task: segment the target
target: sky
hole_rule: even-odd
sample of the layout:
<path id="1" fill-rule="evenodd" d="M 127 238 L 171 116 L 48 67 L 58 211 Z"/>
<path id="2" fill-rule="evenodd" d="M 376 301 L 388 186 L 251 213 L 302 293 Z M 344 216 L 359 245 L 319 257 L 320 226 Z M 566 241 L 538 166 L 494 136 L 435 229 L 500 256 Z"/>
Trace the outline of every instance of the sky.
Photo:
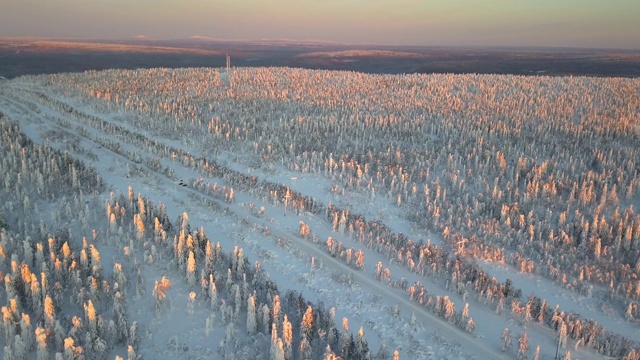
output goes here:
<path id="1" fill-rule="evenodd" d="M 640 0 L 223 0 L 0 0 L 0 37 L 26 36 L 64 38 L 124 39 L 141 36 L 157 39 L 172 39 L 202 36 L 232 40 L 283 39 L 302 40 L 316 40 L 356 44 L 456 46 L 549 46 L 640 49 Z"/>

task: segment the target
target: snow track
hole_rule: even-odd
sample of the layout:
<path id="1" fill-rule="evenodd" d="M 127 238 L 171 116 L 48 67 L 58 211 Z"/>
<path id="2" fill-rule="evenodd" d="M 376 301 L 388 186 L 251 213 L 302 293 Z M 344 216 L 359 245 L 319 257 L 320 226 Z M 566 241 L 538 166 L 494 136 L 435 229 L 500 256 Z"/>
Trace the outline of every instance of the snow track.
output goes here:
<path id="1" fill-rule="evenodd" d="M 360 272 L 331 256 L 321 248 L 297 236 L 283 224 L 271 218 L 259 218 L 251 215 L 248 209 L 212 197 L 192 188 L 178 185 L 177 178 L 195 178 L 199 176 L 195 171 L 174 163 L 173 168 L 181 175 L 176 178 L 154 170 L 145 165 L 145 161 L 158 156 L 125 141 L 123 137 L 118 138 L 102 129 L 89 126 L 88 122 L 80 123 L 72 117 L 37 101 L 38 93 L 25 88 L 21 88 L 10 96 L 6 90 L 0 97 L 0 109 L 11 118 L 19 122 L 25 133 L 35 141 L 68 151 L 88 164 L 92 164 L 112 188 L 124 191 L 130 185 L 137 189 L 142 189 L 144 194 L 153 200 L 169 204 L 182 204 L 181 208 L 207 219 L 207 212 L 214 212 L 218 223 L 224 215 L 224 221 L 238 222 L 243 219 L 246 228 L 269 229 L 270 236 L 286 240 L 306 256 L 313 257 L 332 270 L 348 276 L 360 286 L 380 296 L 388 303 L 400 305 L 405 316 L 413 311 L 417 320 L 427 327 L 436 329 L 447 341 L 459 343 L 462 349 L 476 359 L 500 359 L 509 357 L 479 339 L 463 332 L 450 323 L 433 315 L 428 309 L 410 301 L 406 294 L 374 280 L 371 272 Z M 260 200 L 239 192 L 236 197 L 239 201 L 260 203 Z M 67 102 L 64 111 L 80 113 L 80 118 L 89 116 Z M 150 141 L 162 141 L 150 137 L 128 126 L 126 130 Z M 118 143 L 118 152 L 104 145 L 106 139 Z M 126 154 L 135 154 L 138 161 L 132 161 Z M 290 215 L 288 221 L 295 224 L 294 215 Z M 164 166 L 172 161 L 162 160 Z M 269 209 L 275 213 L 283 210 Z M 103 117 L 103 121 L 114 122 Z M 221 183 L 223 179 L 215 179 Z M 170 146 L 175 146 L 175 141 Z"/>

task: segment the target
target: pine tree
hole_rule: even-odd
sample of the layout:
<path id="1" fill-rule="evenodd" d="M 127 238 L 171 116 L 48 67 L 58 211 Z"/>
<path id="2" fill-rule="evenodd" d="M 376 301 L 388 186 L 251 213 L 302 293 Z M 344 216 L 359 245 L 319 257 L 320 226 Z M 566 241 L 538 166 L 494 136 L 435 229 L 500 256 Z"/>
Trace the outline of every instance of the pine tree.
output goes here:
<path id="1" fill-rule="evenodd" d="M 314 322 L 312 306 L 308 305 L 307 309 L 304 314 L 302 319 L 301 328 L 301 337 L 304 337 L 308 339 L 311 339 L 313 335 L 313 328 Z"/>
<path id="2" fill-rule="evenodd" d="M 94 358 L 97 359 L 104 359 L 106 356 L 108 350 L 108 346 L 105 340 L 102 339 L 98 337 L 94 339 L 92 348 L 95 355 Z M 89 334 L 86 335 L 90 336 Z"/>
<path id="3" fill-rule="evenodd" d="M 53 331 L 54 336 L 55 348 L 58 351 L 62 351 L 64 348 L 65 331 L 58 320 L 56 320 L 55 325 Z"/>
<path id="4" fill-rule="evenodd" d="M 225 335 L 225 343 L 231 343 L 232 339 L 233 340 L 234 333 L 235 331 L 234 324 L 235 323 L 231 322 L 227 325 Z"/>
<path id="5" fill-rule="evenodd" d="M 64 341 L 64 359 L 67 360 L 76 360 L 76 354 L 77 352 L 74 340 L 71 338 L 66 338 Z"/>
<path id="6" fill-rule="evenodd" d="M 189 251 L 188 259 L 187 264 L 187 278 L 189 286 L 193 288 L 196 284 L 196 279 L 195 275 L 196 269 L 196 264 L 195 255 L 193 251 Z"/>
<path id="7" fill-rule="evenodd" d="M 114 282 L 118 284 L 118 285 L 121 290 L 119 291 L 126 291 L 127 285 L 127 279 L 122 268 L 122 265 L 118 263 L 114 263 L 113 272 L 113 278 Z"/>
<path id="8" fill-rule="evenodd" d="M 390 354 L 384 343 L 381 343 L 381 345 L 378 351 L 375 356 L 375 359 L 378 360 L 387 360 L 390 358 Z"/>
<path id="9" fill-rule="evenodd" d="M 309 237 L 310 231 L 310 227 L 304 221 L 300 221 L 299 224 L 299 236 L 305 239 L 306 239 Z"/>
<path id="10" fill-rule="evenodd" d="M 300 343 L 299 350 L 299 354 L 298 359 L 301 360 L 311 360 L 313 355 L 312 349 L 310 344 L 309 341 L 306 336 L 302 336 Z"/>
<path id="11" fill-rule="evenodd" d="M 293 343 L 293 330 L 291 322 L 289 322 L 286 313 L 283 320 L 283 332 L 282 337 L 284 345 L 284 352 L 287 359 L 292 359 Z"/>
<path id="12" fill-rule="evenodd" d="M 264 333 L 268 333 L 269 329 L 270 316 L 270 312 L 269 308 L 267 304 L 263 304 L 261 308 L 262 312 L 262 330 Z"/>
<path id="13" fill-rule="evenodd" d="M 131 326 L 128 333 L 127 340 L 127 345 L 132 347 L 135 349 L 137 348 L 140 340 L 138 328 L 137 321 L 134 321 Z"/>
<path id="14" fill-rule="evenodd" d="M 35 329 L 35 334 L 37 345 L 36 344 L 37 350 L 36 352 L 37 360 L 49 360 L 49 352 L 47 346 L 47 333 L 44 328 L 39 327 Z"/>
<path id="15" fill-rule="evenodd" d="M 563 348 L 563 349 L 566 348 L 567 338 L 567 327 L 564 321 L 561 321 L 558 332 L 558 338 L 559 346 Z"/>
<path id="16" fill-rule="evenodd" d="M 453 321 L 455 314 L 455 308 L 454 303 L 450 300 L 448 296 L 444 296 L 443 300 L 444 314 L 444 318 L 448 320 L 449 321 Z"/>
<path id="17" fill-rule="evenodd" d="M 215 263 L 214 252 L 213 246 L 209 240 L 206 241 L 205 252 L 205 263 L 204 267 L 206 275 L 207 274 L 212 274 L 213 272 Z"/>
<path id="18" fill-rule="evenodd" d="M 14 356 L 16 360 L 25 360 L 25 358 L 27 351 L 26 346 L 22 339 L 20 335 L 16 334 L 14 338 L 13 346 L 14 352 Z"/>
<path id="19" fill-rule="evenodd" d="M 285 360 L 285 354 L 283 347 L 283 343 L 281 339 L 277 338 L 276 342 L 272 346 L 271 355 L 270 359 L 273 360 Z M 290 359 L 291 358 L 286 358 L 286 359 Z"/>
<path id="20" fill-rule="evenodd" d="M 256 306 L 254 297 L 251 295 L 248 300 L 247 303 L 247 332 L 250 336 L 251 335 L 255 333 L 257 329 Z"/>
<path id="21" fill-rule="evenodd" d="M 187 313 L 188 311 L 190 321 L 193 321 L 193 319 L 195 308 L 195 302 L 197 295 L 196 293 L 192 291 L 192 292 L 189 293 L 189 296 L 187 306 Z"/>
<path id="22" fill-rule="evenodd" d="M 469 318 L 468 322 L 467 323 L 464 328 L 466 332 L 473 334 L 475 331 L 476 325 L 474 320 L 472 319 L 474 318 Z"/>
<path id="23" fill-rule="evenodd" d="M 3 321 L 3 327 L 5 335 L 5 341 L 8 345 L 12 341 L 16 331 L 14 323 L 14 315 L 10 307 L 4 306 L 3 305 L 2 309 Z"/>
<path id="24" fill-rule="evenodd" d="M 205 323 L 205 335 L 208 337 L 212 331 L 214 327 L 215 313 L 212 313 L 206 318 Z"/>
<path id="25" fill-rule="evenodd" d="M 116 327 L 116 340 L 120 343 L 125 343 L 127 338 L 127 333 L 129 328 L 128 321 L 125 304 L 125 296 L 118 291 L 114 294 L 113 307 L 113 317 Z"/>
<path id="26" fill-rule="evenodd" d="M 127 353 L 127 360 L 139 360 L 139 358 L 134 349 L 132 346 L 128 346 Z"/>
<path id="27" fill-rule="evenodd" d="M 102 270 L 101 258 L 100 254 L 95 246 L 91 245 L 90 246 L 91 259 L 92 271 L 92 275 L 95 277 L 101 278 L 102 274 Z"/>
<path id="28" fill-rule="evenodd" d="M 166 296 L 166 292 L 171 288 L 172 284 L 164 275 L 160 281 L 155 281 L 154 290 L 153 288 L 152 296 L 154 297 L 155 303 L 156 312 L 159 314 L 161 308 L 165 301 Z"/>
<path id="29" fill-rule="evenodd" d="M 540 352 L 540 345 L 537 345 L 536 348 L 534 355 L 534 356 L 533 360 L 539 360 Z"/>
<path id="30" fill-rule="evenodd" d="M 217 290 L 213 275 L 214 274 L 210 274 L 209 277 L 209 288 L 210 306 L 211 310 L 213 310 L 217 308 Z"/>
<path id="31" fill-rule="evenodd" d="M 348 318 L 344 317 L 343 316 L 342 325 L 342 329 L 340 341 L 341 347 L 341 353 L 343 357 L 349 351 L 348 347 L 351 345 L 350 342 L 349 325 Z"/>
<path id="32" fill-rule="evenodd" d="M 273 350 L 273 346 L 277 343 L 278 338 L 277 325 L 276 323 L 272 323 L 270 336 L 271 334 L 271 340 L 272 348 Z"/>
<path id="33" fill-rule="evenodd" d="M 234 316 L 238 318 L 240 311 L 242 304 L 242 298 L 241 294 L 240 287 L 237 283 L 232 286 L 232 294 L 234 294 L 234 306 L 235 304 Z"/>
<path id="34" fill-rule="evenodd" d="M 335 354 L 331 349 L 330 345 L 327 344 L 323 358 L 323 360 L 340 360 L 340 357 Z"/>
<path id="35" fill-rule="evenodd" d="M 96 311 L 91 300 L 87 300 L 89 301 L 84 305 L 85 319 L 87 323 L 89 333 L 93 335 L 93 336 L 97 336 L 98 334 L 97 323 L 97 318 Z"/>
<path id="36" fill-rule="evenodd" d="M 53 301 L 49 295 L 45 296 L 44 305 L 45 326 L 50 330 L 53 330 L 55 325 L 55 312 L 54 305 Z"/>
<path id="37" fill-rule="evenodd" d="M 10 345 L 6 345 L 4 348 L 3 355 L 3 360 L 16 360 L 14 356 L 14 352 L 11 346 Z"/>
<path id="38" fill-rule="evenodd" d="M 280 295 L 276 294 L 273 299 L 272 312 L 273 322 L 280 323 L 280 314 L 281 310 Z"/>
<path id="39" fill-rule="evenodd" d="M 356 358 L 362 360 L 371 360 L 371 355 L 369 349 L 368 344 L 364 336 L 364 331 L 362 327 L 360 327 L 355 343 Z"/>
<path id="40" fill-rule="evenodd" d="M 507 328 L 506 327 L 501 336 L 502 342 L 501 349 L 503 352 L 507 350 L 510 346 L 511 345 L 511 341 L 510 330 Z"/>
<path id="41" fill-rule="evenodd" d="M 529 340 L 527 332 L 523 332 L 519 337 L 518 340 L 519 346 L 518 355 L 518 359 L 522 360 L 527 358 L 527 351 L 529 348 Z"/>
<path id="42" fill-rule="evenodd" d="M 394 360 L 400 360 L 399 354 L 398 350 L 394 350 L 393 359 Z"/>
<path id="43" fill-rule="evenodd" d="M 75 316 L 72 319 L 72 326 L 67 335 L 72 338 L 77 342 L 80 342 L 80 337 L 82 330 L 82 321 L 79 317 Z"/>

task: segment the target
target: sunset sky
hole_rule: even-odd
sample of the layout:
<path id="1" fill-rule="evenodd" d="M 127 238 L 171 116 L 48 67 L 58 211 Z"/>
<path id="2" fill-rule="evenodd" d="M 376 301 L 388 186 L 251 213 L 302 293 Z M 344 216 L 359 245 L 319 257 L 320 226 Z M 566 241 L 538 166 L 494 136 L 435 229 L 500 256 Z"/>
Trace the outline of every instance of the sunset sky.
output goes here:
<path id="1" fill-rule="evenodd" d="M 640 1 L 636 0 L 226 0 L 0 0 L 0 36 L 21 36 L 120 39 L 143 35 L 157 39 L 170 39 L 204 36 L 233 40 L 244 39 L 283 38 L 297 40 L 318 40 L 357 44 L 368 43 L 391 45 L 501 45 L 594 47 L 640 49 Z"/>

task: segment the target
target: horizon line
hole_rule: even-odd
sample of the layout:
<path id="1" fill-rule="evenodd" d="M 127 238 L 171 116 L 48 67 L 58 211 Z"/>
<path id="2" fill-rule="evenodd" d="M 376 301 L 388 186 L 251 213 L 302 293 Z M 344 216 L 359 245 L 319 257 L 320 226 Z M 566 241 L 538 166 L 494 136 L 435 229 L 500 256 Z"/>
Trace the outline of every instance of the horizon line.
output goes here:
<path id="1" fill-rule="evenodd" d="M 476 44 L 397 44 L 364 42 L 354 43 L 308 38 L 310 39 L 296 39 L 283 37 L 271 38 L 227 38 L 202 35 L 193 35 L 188 37 L 166 38 L 156 38 L 142 34 L 126 37 L 103 38 L 95 37 L 61 37 L 39 36 L 23 35 L 25 36 L 6 36 L 0 35 L 0 40 L 31 41 L 64 41 L 75 42 L 79 41 L 103 43 L 108 42 L 164 42 L 177 41 L 190 42 L 247 43 L 269 43 L 296 44 L 303 45 L 308 44 L 334 46 L 359 46 L 392 47 L 443 48 L 504 49 L 518 49 L 593 50 L 625 51 L 640 52 L 640 48 L 626 47 L 588 46 L 564 45 L 521 45 L 487 44 L 480 45 Z"/>

